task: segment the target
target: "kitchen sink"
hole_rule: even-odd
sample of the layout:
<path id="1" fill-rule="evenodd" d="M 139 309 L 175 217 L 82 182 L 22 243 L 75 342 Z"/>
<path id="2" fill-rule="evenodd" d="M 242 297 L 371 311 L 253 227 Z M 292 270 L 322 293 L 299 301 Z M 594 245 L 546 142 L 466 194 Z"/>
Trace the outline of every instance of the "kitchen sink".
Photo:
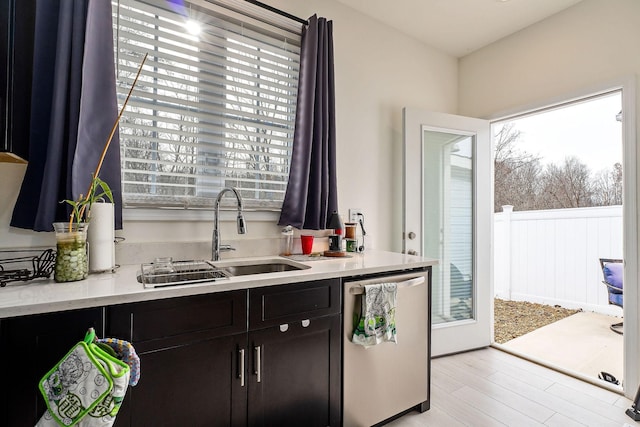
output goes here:
<path id="1" fill-rule="evenodd" d="M 269 273 L 301 270 L 310 268 L 308 266 L 285 259 L 281 258 L 269 258 L 271 259 L 236 261 L 230 261 L 214 262 L 215 267 L 222 269 L 232 276 L 238 276 Z"/>
<path id="2" fill-rule="evenodd" d="M 205 260 L 183 261 L 173 261 L 166 264 L 154 263 L 142 264 L 140 273 L 137 277 L 138 281 L 143 284 L 145 288 L 150 288 L 216 281 L 224 280 L 234 276 L 239 276 L 301 270 L 311 268 L 303 264 L 281 258 L 269 258 L 258 260 L 236 260 L 214 262 Z"/>

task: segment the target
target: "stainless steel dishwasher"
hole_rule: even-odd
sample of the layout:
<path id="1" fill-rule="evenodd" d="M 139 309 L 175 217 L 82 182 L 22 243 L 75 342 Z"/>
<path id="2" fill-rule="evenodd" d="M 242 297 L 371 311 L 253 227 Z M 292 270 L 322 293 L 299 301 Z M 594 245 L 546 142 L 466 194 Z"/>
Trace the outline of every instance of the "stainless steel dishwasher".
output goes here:
<path id="1" fill-rule="evenodd" d="M 343 288 L 344 313 L 343 340 L 343 424 L 346 427 L 360 427 L 371 426 L 413 409 L 423 412 L 429 409 L 430 379 L 430 281 L 431 268 L 421 271 L 354 281 L 345 281 Z M 397 333 L 397 344 L 387 342 L 366 348 L 351 342 L 355 322 L 353 309 L 360 304 L 364 285 L 393 282 L 398 284 L 395 316 Z"/>

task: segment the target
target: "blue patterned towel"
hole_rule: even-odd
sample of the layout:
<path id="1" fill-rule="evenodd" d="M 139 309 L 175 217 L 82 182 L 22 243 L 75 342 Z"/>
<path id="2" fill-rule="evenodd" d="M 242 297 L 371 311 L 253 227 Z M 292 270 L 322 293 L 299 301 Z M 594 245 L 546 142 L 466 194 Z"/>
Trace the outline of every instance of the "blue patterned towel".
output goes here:
<path id="1" fill-rule="evenodd" d="M 397 342 L 396 337 L 396 329 L 395 318 L 397 287 L 397 283 L 382 283 L 384 284 L 364 285 L 364 294 L 362 294 L 360 311 L 353 314 L 358 317 L 352 340 L 353 343 L 367 347 L 375 345 L 384 342 Z"/>

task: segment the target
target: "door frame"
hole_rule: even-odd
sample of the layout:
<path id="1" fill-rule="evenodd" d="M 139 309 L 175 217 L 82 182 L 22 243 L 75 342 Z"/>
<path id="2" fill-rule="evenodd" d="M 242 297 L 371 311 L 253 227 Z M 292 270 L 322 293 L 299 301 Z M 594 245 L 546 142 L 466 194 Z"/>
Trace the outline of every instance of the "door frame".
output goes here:
<path id="1" fill-rule="evenodd" d="M 638 259 L 638 245 L 640 238 L 640 218 L 636 220 L 638 213 L 638 200 L 639 195 L 638 177 L 636 127 L 637 116 L 636 103 L 636 75 L 629 75 L 581 89 L 559 96 L 501 112 L 487 118 L 491 123 L 529 114 L 538 111 L 568 104 L 588 98 L 602 95 L 619 90 L 622 94 L 623 183 L 623 237 L 624 283 L 635 286 L 625 286 L 623 314 L 624 319 L 623 382 L 623 390 L 626 397 L 633 399 L 640 383 L 640 346 L 640 316 L 638 312 L 640 305 L 640 293 L 637 286 L 640 273 Z"/>

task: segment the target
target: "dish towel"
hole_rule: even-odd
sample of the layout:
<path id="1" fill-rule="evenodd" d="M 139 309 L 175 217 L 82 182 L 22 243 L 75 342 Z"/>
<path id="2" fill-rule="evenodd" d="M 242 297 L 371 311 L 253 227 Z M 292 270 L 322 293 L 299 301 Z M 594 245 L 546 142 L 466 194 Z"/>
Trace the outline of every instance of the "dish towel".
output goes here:
<path id="1" fill-rule="evenodd" d="M 116 354 L 117 358 L 127 364 L 130 368 L 129 386 L 136 386 L 140 377 L 140 360 L 133 346 L 128 342 L 120 339 L 108 338 L 103 338 L 101 339 L 97 339 L 97 342 L 105 344 L 111 347 Z"/>
<path id="2" fill-rule="evenodd" d="M 352 340 L 353 343 L 367 347 L 386 342 L 392 342 L 397 343 L 396 334 L 395 313 L 396 309 L 397 283 L 381 283 L 383 284 L 365 285 L 363 294 L 361 300 L 360 312 L 353 315 L 358 317 Z"/>

